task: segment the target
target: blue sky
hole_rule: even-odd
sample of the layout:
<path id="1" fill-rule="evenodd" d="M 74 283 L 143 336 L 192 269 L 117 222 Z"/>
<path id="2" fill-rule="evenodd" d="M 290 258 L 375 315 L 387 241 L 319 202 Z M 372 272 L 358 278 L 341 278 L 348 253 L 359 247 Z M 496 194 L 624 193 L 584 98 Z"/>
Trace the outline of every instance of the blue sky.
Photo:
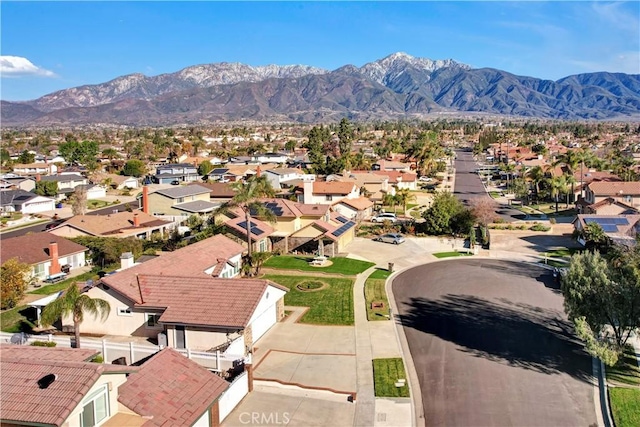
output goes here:
<path id="1" fill-rule="evenodd" d="M 3 2 L 1 6 L 1 98 L 5 100 L 28 100 L 64 88 L 104 82 L 122 75 L 138 72 L 150 75 L 174 72 L 191 65 L 216 62 L 241 62 L 251 65 L 284 64 L 303 64 L 332 69 L 350 63 L 359 66 L 399 51 L 415 56 L 433 59 L 451 59 L 477 67 L 492 67 L 518 74 L 554 80 L 568 75 L 596 71 L 640 73 L 640 2 L 404 2 Z"/>

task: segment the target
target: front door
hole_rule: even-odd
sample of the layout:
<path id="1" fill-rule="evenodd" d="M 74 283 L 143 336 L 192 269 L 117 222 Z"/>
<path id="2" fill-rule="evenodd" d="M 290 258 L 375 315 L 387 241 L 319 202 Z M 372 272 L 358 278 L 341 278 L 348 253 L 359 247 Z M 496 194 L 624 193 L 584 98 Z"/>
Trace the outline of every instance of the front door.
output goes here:
<path id="1" fill-rule="evenodd" d="M 182 349 L 186 348 L 185 333 L 185 327 L 182 325 L 176 325 L 175 328 L 175 348 Z"/>

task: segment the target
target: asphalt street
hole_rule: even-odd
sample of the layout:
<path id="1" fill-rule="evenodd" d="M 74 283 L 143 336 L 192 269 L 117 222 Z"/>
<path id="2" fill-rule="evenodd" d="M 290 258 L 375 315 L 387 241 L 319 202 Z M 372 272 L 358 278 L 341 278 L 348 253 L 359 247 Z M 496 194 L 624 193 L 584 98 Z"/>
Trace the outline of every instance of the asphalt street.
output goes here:
<path id="1" fill-rule="evenodd" d="M 478 174 L 474 173 L 478 166 L 473 157 L 472 152 L 460 150 L 456 151 L 455 170 L 455 180 L 454 193 L 459 200 L 466 204 L 471 200 L 475 198 L 485 197 L 493 200 L 487 193 Z M 496 203 L 496 213 L 502 218 L 507 221 L 512 221 L 525 218 L 525 215 L 519 211 Z"/>
<path id="2" fill-rule="evenodd" d="M 420 266 L 406 271 L 394 279 L 392 286 L 400 317 L 421 387 L 425 422 L 429 426 L 585 426 L 597 425 L 593 397 L 591 358 L 583 350 L 563 312 L 562 298 L 549 271 L 533 265 L 499 260 L 449 260 Z"/>

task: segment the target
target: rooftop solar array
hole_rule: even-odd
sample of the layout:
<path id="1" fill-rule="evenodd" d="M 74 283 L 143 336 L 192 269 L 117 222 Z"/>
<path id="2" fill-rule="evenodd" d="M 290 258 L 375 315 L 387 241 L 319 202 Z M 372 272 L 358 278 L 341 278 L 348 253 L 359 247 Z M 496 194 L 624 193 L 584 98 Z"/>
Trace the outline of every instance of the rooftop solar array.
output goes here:
<path id="1" fill-rule="evenodd" d="M 345 233 L 348 230 L 354 226 L 355 226 L 355 222 L 351 221 L 347 222 L 332 233 L 334 236 L 338 237 Z"/>
<path id="2" fill-rule="evenodd" d="M 211 175 L 222 175 L 228 172 L 230 170 L 226 168 L 215 168 L 208 174 Z"/>
<path id="3" fill-rule="evenodd" d="M 346 218 L 342 216 L 339 216 L 335 219 L 337 219 L 337 221 L 342 222 L 340 223 L 346 224 L 349 220 Z"/>
<path id="4" fill-rule="evenodd" d="M 258 227 L 252 221 L 251 226 L 251 233 L 257 236 L 258 236 L 264 233 L 264 231 Z M 241 227 L 246 230 L 247 228 L 247 221 L 243 221 L 238 224 Z"/>
<path id="5" fill-rule="evenodd" d="M 589 218 L 586 218 L 584 222 L 589 223 L 594 222 L 602 226 L 603 225 L 629 225 L 628 219 L 623 217 L 609 218 L 600 218 L 593 217 Z"/>
<path id="6" fill-rule="evenodd" d="M 605 224 L 601 225 L 602 230 L 606 233 L 613 233 L 618 232 L 617 226 L 612 224 Z"/>
<path id="7" fill-rule="evenodd" d="M 266 204 L 265 202 L 265 207 L 273 212 L 274 215 L 278 216 L 282 216 L 283 212 L 283 211 L 280 205 L 276 202 L 267 202 Z"/>

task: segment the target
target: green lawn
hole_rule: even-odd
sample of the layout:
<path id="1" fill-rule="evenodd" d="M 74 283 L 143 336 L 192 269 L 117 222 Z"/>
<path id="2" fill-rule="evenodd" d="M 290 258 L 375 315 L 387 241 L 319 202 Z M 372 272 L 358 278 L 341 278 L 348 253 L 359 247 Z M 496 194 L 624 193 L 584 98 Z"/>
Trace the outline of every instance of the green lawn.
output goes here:
<path id="1" fill-rule="evenodd" d="M 581 251 L 580 250 L 575 248 L 564 248 L 560 249 L 557 249 L 549 251 L 546 252 L 546 253 L 548 257 L 557 258 L 569 258 L 577 252 Z"/>
<path id="2" fill-rule="evenodd" d="M 266 275 L 262 278 L 274 281 L 290 290 L 285 296 L 285 305 L 311 307 L 299 321 L 302 323 L 325 325 L 354 325 L 353 290 L 353 279 L 343 278 L 272 275 Z M 320 281 L 328 284 L 327 288 L 312 292 L 301 291 L 295 286 L 306 281 Z"/>
<path id="3" fill-rule="evenodd" d="M 386 269 L 376 269 L 373 273 L 368 276 L 368 279 L 387 279 L 392 273 L 390 272 Z"/>
<path id="4" fill-rule="evenodd" d="M 396 387 L 395 383 L 400 379 L 404 379 L 408 381 L 401 358 L 389 358 L 385 359 L 374 359 L 373 362 L 375 393 L 375 397 L 410 397 L 408 384 L 406 383 L 400 387 Z"/>
<path id="5" fill-rule="evenodd" d="M 83 282 L 92 279 L 97 282 L 98 276 L 96 272 L 90 271 L 79 275 L 59 282 L 54 284 L 44 286 L 28 293 L 32 294 L 45 295 L 49 295 L 58 292 L 67 288 L 71 283 L 78 282 Z"/>
<path id="6" fill-rule="evenodd" d="M 366 302 L 367 318 L 369 321 L 382 320 L 389 320 L 389 304 L 385 288 L 386 279 L 377 279 L 369 277 L 365 283 L 364 289 Z M 373 308 L 371 304 L 375 302 L 378 303 L 382 303 L 382 307 Z M 384 270 L 376 270 L 380 272 Z"/>
<path id="7" fill-rule="evenodd" d="M 493 191 L 489 192 L 489 195 L 493 198 L 495 199 L 501 196 L 501 193 L 496 191 Z"/>
<path id="8" fill-rule="evenodd" d="M 640 426 L 640 371 L 633 347 L 628 345 L 616 366 L 606 368 L 606 374 L 607 380 L 610 385 L 609 390 L 611 409 L 616 427 L 633 427 Z"/>
<path id="9" fill-rule="evenodd" d="M 471 256 L 472 254 L 464 252 L 452 251 L 454 252 L 447 252 L 433 253 L 433 257 L 434 256 L 438 258 L 459 257 L 464 256 Z"/>
<path id="10" fill-rule="evenodd" d="M 288 270 L 294 270 L 333 273 L 348 275 L 356 275 L 366 270 L 376 264 L 369 262 L 342 257 L 336 257 L 328 259 L 333 263 L 331 265 L 323 267 L 316 267 L 309 265 L 309 261 L 314 257 L 294 256 L 282 256 L 274 256 L 270 258 L 264 263 L 264 267 L 268 268 Z"/>
<path id="11" fill-rule="evenodd" d="M 616 427 L 635 427 L 640 426 L 640 389 L 618 388 L 609 388 L 609 394 L 611 406 L 611 409 Z"/>
<path id="12" fill-rule="evenodd" d="M 19 312 L 27 308 L 26 306 L 20 306 L 0 313 L 0 329 L 4 332 L 14 333 L 21 332 L 30 332 L 35 325 L 28 320 L 24 315 Z"/>

